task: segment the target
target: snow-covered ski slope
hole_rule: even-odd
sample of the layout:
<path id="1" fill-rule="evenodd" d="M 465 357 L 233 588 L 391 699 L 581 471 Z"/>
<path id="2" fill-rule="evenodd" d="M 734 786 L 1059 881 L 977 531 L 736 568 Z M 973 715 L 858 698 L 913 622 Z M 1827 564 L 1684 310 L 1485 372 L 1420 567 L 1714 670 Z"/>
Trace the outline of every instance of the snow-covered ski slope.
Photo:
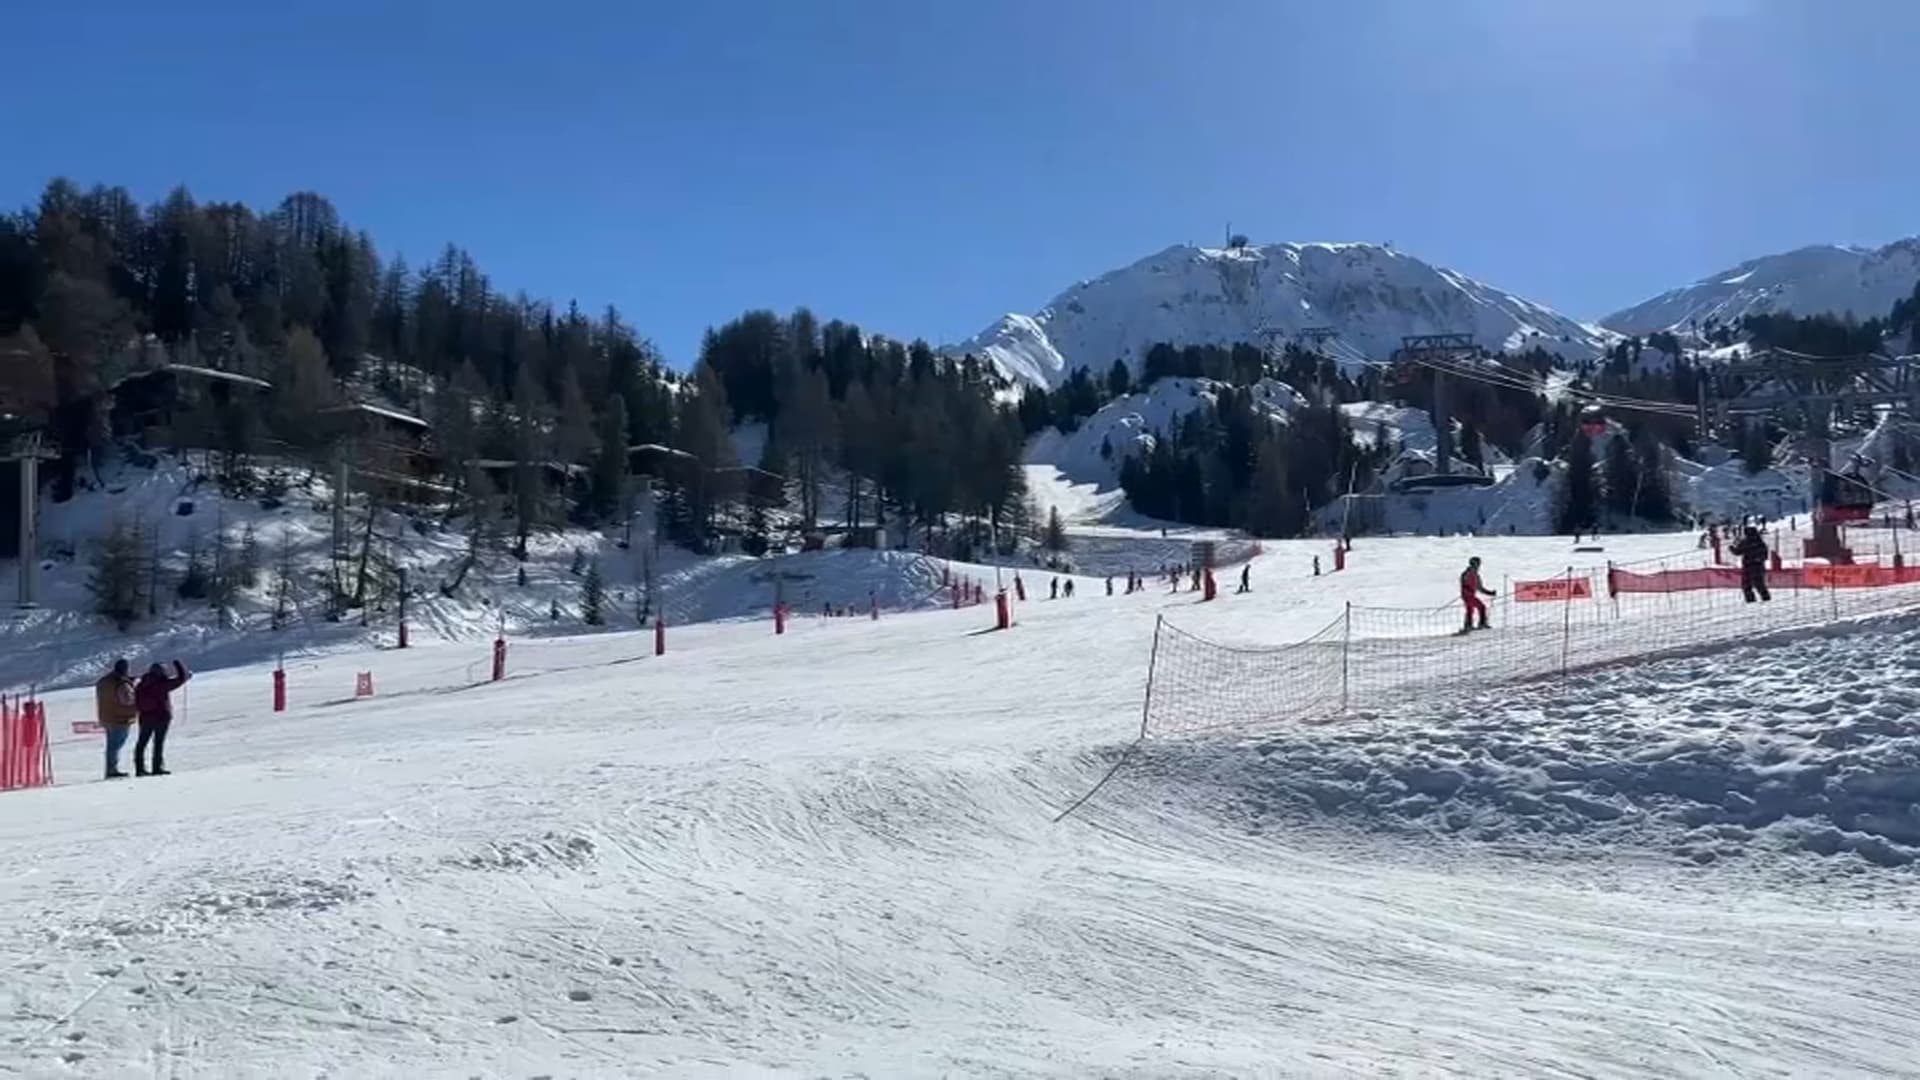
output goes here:
<path id="1" fill-rule="evenodd" d="M 1227 1075 L 1911 1076 L 1920 1057 L 1920 938 L 1911 867 L 1883 866 L 1847 840 L 1868 823 L 1821 821 L 1870 797 L 1911 803 L 1920 757 L 1909 659 L 1920 630 L 1907 618 L 1438 704 L 1411 694 L 1400 714 L 1205 740 L 1155 740 L 1074 817 L 1051 819 L 1105 771 L 1137 728 L 1148 641 L 1161 614 L 1229 642 L 1286 641 L 1312 631 L 1346 604 L 1440 605 L 1470 550 L 1498 577 L 1547 576 L 1583 559 L 1695 555 L 1691 536 L 1608 538 L 1597 556 L 1552 538 L 1361 541 L 1345 574 L 1310 577 L 1311 543 L 1275 543 L 1253 565 L 1254 593 L 1203 606 L 1163 593 L 1022 604 L 1014 631 L 984 634 L 991 607 L 863 620 L 800 620 L 781 638 L 758 620 L 677 628 L 659 659 L 640 633 L 514 642 L 508 681 L 485 684 L 481 642 L 311 659 L 286 715 L 266 713 L 267 665 L 206 672 L 184 692 L 165 778 L 101 783 L 96 741 L 60 736 L 56 788 L 0 794 L 0 1070 L 26 1076 Z M 1807 818 L 1804 844 L 1742 816 L 1742 800 Z M 51 696 L 56 726 L 90 710 L 89 690 Z M 349 701 L 353 671 L 369 669 L 378 695 Z M 1606 821 L 1578 811 L 1582 799 L 1627 807 Z"/>
<path id="2" fill-rule="evenodd" d="M 157 610 L 133 628 L 139 651 L 196 658 L 207 668 L 392 645 L 397 637 L 398 605 L 381 598 L 337 622 L 327 620 L 323 588 L 330 565 L 330 493 L 324 483 L 296 473 L 290 491 L 269 510 L 255 499 L 227 498 L 174 461 L 152 468 L 109 469 L 105 485 L 44 507 L 39 606 L 0 618 L 0 685 L 61 686 L 88 679 L 128 648 L 128 637 L 97 616 L 89 584 L 95 550 L 114 521 L 138 525 L 160 553 L 164 574 Z M 913 552 L 846 549 L 761 558 L 736 555 L 702 558 L 670 545 L 622 544 L 619 533 L 577 528 L 535 531 L 523 563 L 497 538 L 463 577 L 459 570 L 470 554 L 466 518 L 450 524 L 425 511 L 414 517 L 385 511 L 377 518 L 374 546 L 378 559 L 411 572 L 410 634 L 418 642 L 486 642 L 503 628 L 515 637 L 582 632 L 583 563 L 597 559 L 602 572 L 608 625 L 634 627 L 643 600 L 647 561 L 653 562 L 653 604 L 675 624 L 765 616 L 779 597 L 801 616 L 832 607 L 895 612 L 941 603 L 939 565 Z M 205 602 L 179 600 L 176 587 L 196 547 L 210 566 L 213 535 L 224 530 L 234 559 L 249 526 L 258 548 L 259 578 L 236 598 L 230 618 L 223 624 Z M 273 629 L 274 581 L 283 553 L 294 580 L 293 599 L 281 629 Z M 0 602 L 12 602 L 17 566 L 0 560 Z M 357 504 L 348 515 L 356 551 L 366 518 Z"/>

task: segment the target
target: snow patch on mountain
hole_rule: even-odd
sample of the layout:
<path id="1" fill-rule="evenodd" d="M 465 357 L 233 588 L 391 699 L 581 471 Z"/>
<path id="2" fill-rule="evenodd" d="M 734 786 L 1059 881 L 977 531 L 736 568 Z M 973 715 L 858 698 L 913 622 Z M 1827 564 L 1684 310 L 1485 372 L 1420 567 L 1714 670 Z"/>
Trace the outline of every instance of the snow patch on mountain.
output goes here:
<path id="1" fill-rule="evenodd" d="M 1126 504 L 1119 486 L 1119 469 L 1128 457 L 1152 451 L 1156 439 L 1168 433 L 1176 420 L 1200 407 L 1216 405 L 1229 384 L 1202 378 L 1165 378 L 1142 391 L 1113 399 L 1068 434 L 1050 426 L 1034 437 L 1026 448 L 1025 461 L 1029 489 L 1042 514 L 1056 507 L 1067 522 L 1080 523 L 1111 520 Z M 1266 378 L 1250 386 L 1255 408 L 1276 423 L 1286 423 L 1294 411 L 1307 405 L 1306 399 L 1286 383 Z"/>
<path id="2" fill-rule="evenodd" d="M 1178 245 L 1067 290 L 1035 316 L 1009 315 L 949 351 L 988 359 L 1012 380 L 1052 387 L 1082 366 L 1101 374 L 1118 358 L 1137 370 L 1153 344 L 1195 345 L 1305 341 L 1308 330 L 1333 332 L 1318 348 L 1350 365 L 1386 360 L 1409 334 L 1468 333 L 1481 345 L 1492 350 L 1523 350 L 1538 346 L 1573 361 L 1594 358 L 1614 339 L 1609 332 L 1457 273 L 1375 244 L 1282 244 L 1221 249 Z"/>
<path id="3" fill-rule="evenodd" d="M 1886 316 L 1895 302 L 1911 295 L 1920 277 L 1920 237 L 1909 237 L 1875 249 L 1821 244 L 1755 259 L 1607 316 L 1600 325 L 1623 334 L 1640 335 L 1665 330 L 1684 330 L 1711 319 L 1729 325 L 1745 315 L 1775 312 L 1801 315 L 1852 313 L 1862 319 Z"/>

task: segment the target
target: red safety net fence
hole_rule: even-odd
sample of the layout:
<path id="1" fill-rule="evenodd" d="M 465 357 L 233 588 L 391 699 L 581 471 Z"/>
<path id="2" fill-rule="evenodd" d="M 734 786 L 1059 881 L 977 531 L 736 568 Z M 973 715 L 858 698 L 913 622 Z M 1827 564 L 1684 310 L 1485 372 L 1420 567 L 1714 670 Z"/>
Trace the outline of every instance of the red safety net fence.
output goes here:
<path id="1" fill-rule="evenodd" d="M 1413 701 L 1468 693 L 1504 683 L 1557 677 L 1573 671 L 1656 655 L 1731 646 L 1756 636 L 1920 607 L 1920 571 L 1889 567 L 1795 567 L 1767 573 L 1772 600 L 1748 604 L 1741 593 L 1739 569 L 1653 564 L 1627 569 L 1604 567 L 1576 569 L 1540 582 L 1516 582 L 1488 601 L 1491 629 L 1462 633 L 1463 611 L 1459 601 L 1427 610 L 1349 606 L 1344 614 L 1305 640 L 1275 646 L 1215 642 L 1161 619 L 1154 637 L 1142 731 L 1147 738 L 1236 729 L 1388 710 Z M 1553 597 L 1532 602 L 1516 599 L 1515 594 Z"/>
<path id="2" fill-rule="evenodd" d="M 50 745 L 47 737 L 44 704 L 33 699 L 11 699 L 0 697 L 0 791 L 51 785 L 53 778 Z"/>

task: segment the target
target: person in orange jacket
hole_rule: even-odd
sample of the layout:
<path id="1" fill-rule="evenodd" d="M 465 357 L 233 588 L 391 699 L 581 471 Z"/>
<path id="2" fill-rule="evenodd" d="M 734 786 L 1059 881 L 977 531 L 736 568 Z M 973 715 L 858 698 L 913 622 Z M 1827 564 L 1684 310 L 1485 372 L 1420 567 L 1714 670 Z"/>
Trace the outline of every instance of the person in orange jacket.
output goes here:
<path id="1" fill-rule="evenodd" d="M 130 663 L 125 659 L 118 659 L 111 671 L 95 683 L 96 717 L 105 735 L 105 778 L 110 780 L 127 776 L 119 767 L 119 758 L 137 716 L 135 685 L 130 673 Z"/>

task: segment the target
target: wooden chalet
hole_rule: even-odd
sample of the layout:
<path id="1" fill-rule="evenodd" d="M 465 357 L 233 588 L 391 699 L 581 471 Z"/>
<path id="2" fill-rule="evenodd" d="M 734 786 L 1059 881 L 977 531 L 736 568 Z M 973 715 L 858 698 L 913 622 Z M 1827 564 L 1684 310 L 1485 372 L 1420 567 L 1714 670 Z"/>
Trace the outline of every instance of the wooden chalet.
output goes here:
<path id="1" fill-rule="evenodd" d="M 218 444 L 228 418 L 236 410 L 259 410 L 273 387 L 269 381 L 237 373 L 190 364 L 169 363 L 124 377 L 111 388 L 110 427 L 116 437 L 144 439 L 155 430 L 168 430 L 178 446 L 198 444 L 205 448 Z"/>
<path id="2" fill-rule="evenodd" d="M 452 488 L 443 482 L 444 463 L 432 437 L 432 425 L 420 417 L 374 403 L 355 401 L 325 409 L 321 413 L 338 432 L 341 449 L 355 476 L 398 501 L 420 503 L 435 502 L 451 494 Z"/>

